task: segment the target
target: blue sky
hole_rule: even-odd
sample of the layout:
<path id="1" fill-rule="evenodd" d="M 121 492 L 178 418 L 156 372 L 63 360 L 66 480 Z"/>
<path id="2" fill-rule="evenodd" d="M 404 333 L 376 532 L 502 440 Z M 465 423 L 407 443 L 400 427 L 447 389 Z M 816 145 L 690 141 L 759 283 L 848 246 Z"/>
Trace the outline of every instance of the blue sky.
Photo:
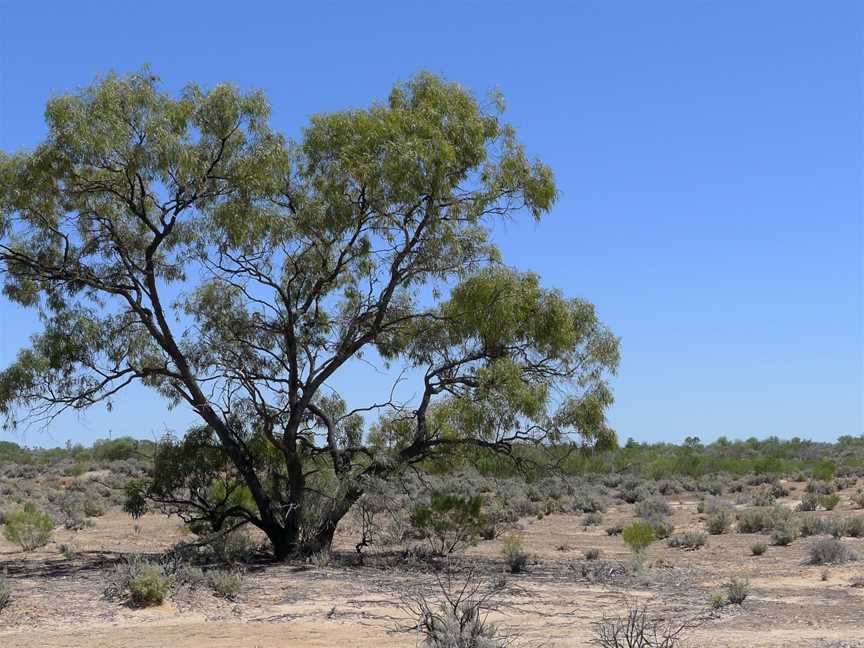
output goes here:
<path id="1" fill-rule="evenodd" d="M 48 97 L 90 83 L 98 73 L 134 71 L 146 62 L 172 92 L 189 80 L 211 85 L 224 80 L 265 91 L 273 104 L 273 125 L 294 136 L 313 113 L 366 105 L 386 95 L 391 84 L 425 68 L 483 93 L 498 87 L 507 99 L 507 115 L 530 150 L 554 168 L 562 196 L 553 213 L 538 226 L 526 219 L 495 231 L 508 263 L 540 273 L 545 284 L 594 301 L 601 316 L 622 339 L 622 359 L 610 421 L 622 438 L 678 441 L 691 434 L 706 439 L 772 435 L 827 439 L 864 432 L 864 263 L 862 259 L 864 5 L 853 0 L 824 3 L 787 1 L 524 2 L 100 2 L 49 3 L 0 1 L 0 146 L 5 152 L 35 145 L 45 134 L 42 111 Z M 120 398 L 110 414 L 102 409 L 63 418 L 44 431 L 0 433 L 0 437 L 42 445 L 124 434 L 149 437 L 169 428 L 180 431 L 194 418 L 186 411 L 167 412 L 157 397 L 137 389 Z M 33 317 L 0 301 L 0 365 L 6 366 L 36 327 Z M 361 393 L 383 388 L 382 377 L 355 371 L 339 386 Z"/>

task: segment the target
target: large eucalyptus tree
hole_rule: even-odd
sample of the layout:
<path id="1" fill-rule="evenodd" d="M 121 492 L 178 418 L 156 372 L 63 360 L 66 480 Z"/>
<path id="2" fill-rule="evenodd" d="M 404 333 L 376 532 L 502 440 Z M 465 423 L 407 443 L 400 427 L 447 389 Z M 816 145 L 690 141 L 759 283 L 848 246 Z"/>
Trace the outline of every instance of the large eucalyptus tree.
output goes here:
<path id="1" fill-rule="evenodd" d="M 566 440 L 572 433 L 591 441 L 614 438 L 603 417 L 612 397 L 605 381 L 618 362 L 617 340 L 598 322 L 591 304 L 540 287 L 537 277 L 505 268 L 488 234 L 491 224 L 524 213 L 538 220 L 553 204 L 557 193 L 549 167 L 528 159 L 512 128 L 501 121 L 500 102 L 486 109 L 465 89 L 425 73 L 394 87 L 385 104 L 315 116 L 295 143 L 269 128 L 269 105 L 261 93 L 244 94 L 228 84 L 206 90 L 192 84 L 174 98 L 146 71 L 128 76 L 110 76 L 81 91 L 53 98 L 47 105 L 48 137 L 34 151 L 0 155 L 0 255 L 6 297 L 40 314 L 41 330 L 0 375 L 0 406 L 10 421 L 50 419 L 66 409 L 88 409 L 136 382 L 160 392 L 169 407 L 185 404 L 201 418 L 201 427 L 161 446 L 153 476 L 138 493 L 185 517 L 218 527 L 244 521 L 263 529 L 279 557 L 328 545 L 339 521 L 363 492 L 363 477 L 392 477 L 406 466 L 459 447 L 509 452 L 516 443 Z M 372 403 L 357 403 L 327 387 L 332 376 L 362 355 L 418 377 L 415 400 L 399 405 L 388 392 Z"/>

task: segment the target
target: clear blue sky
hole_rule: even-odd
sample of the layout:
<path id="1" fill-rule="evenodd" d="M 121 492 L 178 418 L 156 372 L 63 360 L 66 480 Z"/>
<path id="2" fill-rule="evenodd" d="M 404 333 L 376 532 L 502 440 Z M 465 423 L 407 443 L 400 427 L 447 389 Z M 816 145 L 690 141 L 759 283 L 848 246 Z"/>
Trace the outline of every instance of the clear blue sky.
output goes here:
<path id="1" fill-rule="evenodd" d="M 90 83 L 99 73 L 132 71 L 147 62 L 171 91 L 191 80 L 211 85 L 224 80 L 266 91 L 272 101 L 274 125 L 292 135 L 316 112 L 366 105 L 385 96 L 391 84 L 425 67 L 482 93 L 500 87 L 508 103 L 508 115 L 531 150 L 555 169 L 562 199 L 543 224 L 515 223 L 495 233 L 508 261 L 519 268 L 538 271 L 546 284 L 594 301 L 601 316 L 622 339 L 622 359 L 611 422 L 622 438 L 653 440 L 780 435 L 827 439 L 864 432 L 864 366 L 862 233 L 864 4 L 856 1 L 812 2 L 777 1 L 462 2 L 31 2 L 0 0 L 0 148 L 7 151 L 35 145 L 45 134 L 42 110 L 48 97 Z M 168 427 L 181 431 L 193 417 L 187 412 L 168 412 L 157 398 L 137 390 L 118 400 L 111 415 L 100 409 L 82 417 L 65 417 L 46 432 L 29 431 L 25 441 L 41 445 L 123 434 L 150 436 Z M 4 301 L 0 305 L 0 365 L 6 366 L 34 328 L 33 318 Z M 354 373 L 343 386 L 361 392 L 378 387 L 377 377 Z"/>

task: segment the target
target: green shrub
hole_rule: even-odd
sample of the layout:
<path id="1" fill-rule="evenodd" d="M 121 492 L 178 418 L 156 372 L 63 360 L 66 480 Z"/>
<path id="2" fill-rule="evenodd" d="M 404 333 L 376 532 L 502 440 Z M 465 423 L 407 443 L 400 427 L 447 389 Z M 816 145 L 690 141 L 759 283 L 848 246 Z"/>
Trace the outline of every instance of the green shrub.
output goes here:
<path id="1" fill-rule="evenodd" d="M 858 489 L 856 493 L 850 496 L 850 501 L 854 508 L 860 509 L 864 509 L 864 490 Z"/>
<path id="2" fill-rule="evenodd" d="M 817 496 L 818 505 L 829 511 L 834 509 L 840 501 L 840 497 L 835 494 L 829 494 L 827 495 L 823 495 Z"/>
<path id="3" fill-rule="evenodd" d="M 655 530 L 649 523 L 642 521 L 635 521 L 623 529 L 622 533 L 622 537 L 624 541 L 634 553 L 641 554 L 656 538 Z"/>
<path id="4" fill-rule="evenodd" d="M 413 509 L 411 516 L 411 524 L 420 536 L 428 541 L 433 552 L 439 555 L 447 555 L 458 549 L 476 544 L 482 529 L 485 525 L 485 518 L 481 512 L 482 498 L 478 496 L 464 496 L 436 493 L 432 495 L 430 506 L 418 506 Z"/>
<path id="5" fill-rule="evenodd" d="M 771 538 L 773 544 L 777 546 L 786 546 L 792 543 L 798 536 L 798 526 L 790 523 L 777 527 L 772 531 Z"/>
<path id="6" fill-rule="evenodd" d="M 734 519 L 734 514 L 730 511 L 726 509 L 718 509 L 710 514 L 706 522 L 708 532 L 712 535 L 720 535 L 726 533 L 731 529 Z"/>
<path id="7" fill-rule="evenodd" d="M 857 554 L 839 540 L 832 538 L 825 538 L 816 541 L 810 548 L 810 563 L 815 565 L 828 564 L 840 564 L 858 559 Z"/>
<path id="8" fill-rule="evenodd" d="M 228 599 L 234 599 L 239 593 L 242 587 L 243 579 L 243 575 L 240 571 L 217 570 L 207 573 L 207 581 L 210 587 L 216 595 Z"/>
<path id="9" fill-rule="evenodd" d="M 690 531 L 670 537 L 667 541 L 668 547 L 678 548 L 682 548 L 690 550 L 695 550 L 705 546 L 707 542 L 707 535 L 702 532 L 698 532 Z"/>
<path id="10" fill-rule="evenodd" d="M 738 605 L 742 604 L 749 594 L 750 586 L 748 579 L 733 578 L 722 586 L 725 590 L 726 598 L 729 603 Z"/>
<path id="11" fill-rule="evenodd" d="M 758 542 L 751 545 L 750 550 L 751 548 L 751 554 L 755 556 L 761 556 L 766 552 L 767 548 L 767 544 L 763 542 Z"/>
<path id="12" fill-rule="evenodd" d="M 137 607 L 144 607 L 162 604 L 171 586 L 171 579 L 167 576 L 161 566 L 154 564 L 142 564 L 130 578 L 127 583 L 131 603 Z"/>
<path id="13" fill-rule="evenodd" d="M 105 513 L 105 509 L 100 503 L 93 498 L 85 498 L 83 505 L 84 514 L 88 517 L 102 517 Z"/>
<path id="14" fill-rule="evenodd" d="M 520 534 L 512 533 L 505 537 L 502 544 L 502 551 L 511 573 L 516 574 L 524 572 L 528 564 L 529 556 L 523 547 L 523 540 Z"/>
<path id="15" fill-rule="evenodd" d="M 54 527 L 53 521 L 49 515 L 40 510 L 33 503 L 27 503 L 22 511 L 8 514 L 4 528 L 4 536 L 10 541 L 20 546 L 24 552 L 28 552 L 46 545 L 50 540 Z"/>

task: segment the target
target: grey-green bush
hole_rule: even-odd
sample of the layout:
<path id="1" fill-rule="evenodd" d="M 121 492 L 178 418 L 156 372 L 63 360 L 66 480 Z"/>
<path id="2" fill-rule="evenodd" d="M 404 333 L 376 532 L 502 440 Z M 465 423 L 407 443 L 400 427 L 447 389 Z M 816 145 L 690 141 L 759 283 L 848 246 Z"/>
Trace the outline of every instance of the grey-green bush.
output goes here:
<path id="1" fill-rule="evenodd" d="M 54 526 L 52 518 L 46 513 L 40 510 L 33 503 L 27 503 L 22 511 L 8 514 L 3 530 L 5 538 L 21 547 L 23 551 L 29 552 L 46 545 L 50 541 Z"/>
<path id="2" fill-rule="evenodd" d="M 810 548 L 810 563 L 815 565 L 830 564 L 840 564 L 859 559 L 857 554 L 850 548 L 835 538 L 824 538 L 816 541 Z"/>
<path id="3" fill-rule="evenodd" d="M 207 573 L 207 581 L 210 587 L 216 595 L 228 599 L 234 599 L 239 593 L 242 587 L 243 581 L 243 575 L 240 571 L 217 570 Z"/>

